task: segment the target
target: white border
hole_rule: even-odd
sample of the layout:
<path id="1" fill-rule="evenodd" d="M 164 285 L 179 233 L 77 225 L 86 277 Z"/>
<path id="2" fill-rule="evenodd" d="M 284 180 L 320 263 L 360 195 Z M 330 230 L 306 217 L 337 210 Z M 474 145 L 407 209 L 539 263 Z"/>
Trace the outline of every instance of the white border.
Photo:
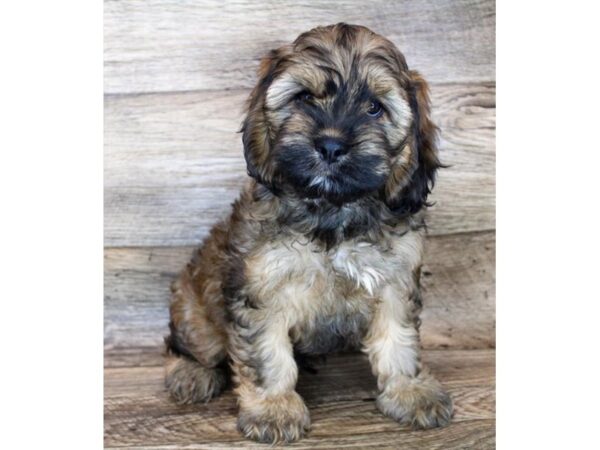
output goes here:
<path id="1" fill-rule="evenodd" d="M 497 409 L 498 449 L 598 448 L 596 432 L 599 399 L 597 374 L 599 297 L 595 284 L 598 267 L 598 208 L 596 203 L 600 145 L 597 136 L 600 120 L 598 112 L 598 11 L 592 9 L 593 2 L 504 2 L 498 5 L 497 88 L 497 245 L 497 337 Z"/>
<path id="2" fill-rule="evenodd" d="M 0 403 L 3 411 L 1 440 L 3 448 L 50 448 L 85 449 L 102 447 L 102 368 L 102 296 L 102 2 L 47 2 L 6 2 L 0 6 L 0 38 L 2 66 L 0 70 L 0 131 L 0 207 L 2 212 L 0 240 L 1 288 L 0 304 L 2 355 Z"/>

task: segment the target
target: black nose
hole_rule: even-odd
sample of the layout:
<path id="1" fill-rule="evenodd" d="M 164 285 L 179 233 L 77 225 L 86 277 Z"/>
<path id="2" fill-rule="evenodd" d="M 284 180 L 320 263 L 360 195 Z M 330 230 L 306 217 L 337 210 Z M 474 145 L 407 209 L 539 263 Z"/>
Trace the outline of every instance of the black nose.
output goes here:
<path id="1" fill-rule="evenodd" d="M 344 143 L 340 140 L 335 138 L 328 137 L 324 137 L 317 140 L 315 144 L 316 149 L 321 155 L 323 159 L 329 163 L 333 163 L 343 155 L 347 153 L 347 148 Z"/>

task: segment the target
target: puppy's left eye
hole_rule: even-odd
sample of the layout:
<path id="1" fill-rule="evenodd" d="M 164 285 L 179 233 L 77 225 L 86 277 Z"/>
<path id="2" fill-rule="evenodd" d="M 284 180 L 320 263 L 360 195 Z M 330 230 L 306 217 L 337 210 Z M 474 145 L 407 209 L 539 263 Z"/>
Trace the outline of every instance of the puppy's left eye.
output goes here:
<path id="1" fill-rule="evenodd" d="M 314 100 L 314 96 L 309 92 L 305 90 L 297 94 L 296 99 L 304 103 L 309 103 L 313 101 Z"/>
<path id="2" fill-rule="evenodd" d="M 370 104 L 367 113 L 370 117 L 377 118 L 381 116 L 383 112 L 383 107 L 378 101 L 374 100 L 370 102 Z"/>

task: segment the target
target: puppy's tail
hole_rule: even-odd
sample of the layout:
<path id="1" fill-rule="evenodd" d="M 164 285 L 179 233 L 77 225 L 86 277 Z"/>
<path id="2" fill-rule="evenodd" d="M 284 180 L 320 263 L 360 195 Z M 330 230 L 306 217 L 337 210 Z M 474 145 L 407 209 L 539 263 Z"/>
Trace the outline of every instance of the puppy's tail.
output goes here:
<path id="1" fill-rule="evenodd" d="M 208 368 L 200 364 L 187 349 L 180 338 L 172 322 L 169 325 L 171 332 L 169 336 L 165 337 L 166 353 L 166 363 L 165 386 L 174 400 L 178 403 L 183 404 L 206 402 L 219 395 L 225 388 L 228 382 L 228 376 L 226 364 L 222 364 L 216 367 Z"/>

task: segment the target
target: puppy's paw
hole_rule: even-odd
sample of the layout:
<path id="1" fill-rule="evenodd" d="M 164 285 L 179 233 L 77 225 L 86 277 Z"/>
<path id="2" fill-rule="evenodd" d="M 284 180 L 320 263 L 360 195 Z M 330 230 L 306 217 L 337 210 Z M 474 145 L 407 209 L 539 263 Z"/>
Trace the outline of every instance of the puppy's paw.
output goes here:
<path id="1" fill-rule="evenodd" d="M 449 423 L 453 412 L 452 400 L 439 383 L 425 368 L 417 377 L 397 376 L 388 381 L 384 390 L 377 399 L 377 406 L 384 414 L 403 424 L 407 424 L 416 429 L 422 429 L 438 427 L 443 427 Z"/>
<path id="2" fill-rule="evenodd" d="M 303 437 L 310 427 L 310 419 L 308 410 L 300 396 L 295 392 L 290 392 L 282 395 L 265 398 L 254 397 L 242 399 L 238 419 L 238 428 L 243 435 L 250 439 L 260 442 L 273 444 L 282 442 L 290 443 Z"/>
<path id="3" fill-rule="evenodd" d="M 165 380 L 165 386 L 175 401 L 180 404 L 186 404 L 202 402 L 206 402 L 220 394 L 225 387 L 227 383 L 225 372 L 221 369 L 217 368 L 206 368 L 194 361 L 185 358 L 173 357 L 167 360 Z"/>

